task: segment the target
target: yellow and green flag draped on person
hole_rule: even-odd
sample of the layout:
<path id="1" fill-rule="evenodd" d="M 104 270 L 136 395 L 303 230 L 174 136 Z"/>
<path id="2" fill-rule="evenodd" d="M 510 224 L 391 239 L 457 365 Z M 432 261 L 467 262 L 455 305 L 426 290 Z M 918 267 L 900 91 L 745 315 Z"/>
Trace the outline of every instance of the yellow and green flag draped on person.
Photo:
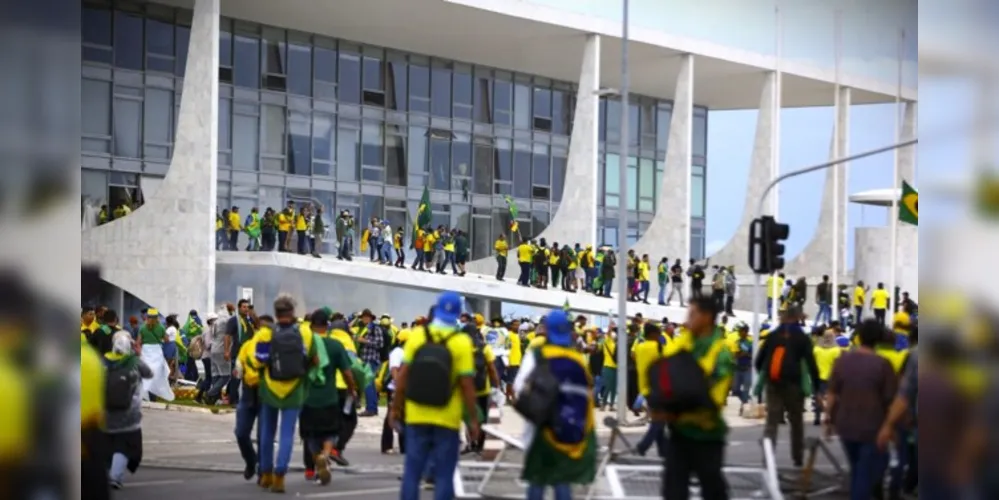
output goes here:
<path id="1" fill-rule="evenodd" d="M 419 229 L 428 226 L 432 220 L 432 213 L 429 190 L 427 186 L 425 186 L 420 202 L 414 222 L 410 245 L 411 249 L 417 240 Z"/>
<path id="2" fill-rule="evenodd" d="M 898 216 L 900 221 L 914 225 L 918 225 L 918 192 L 907 182 L 903 181 L 901 197 L 899 201 L 899 212 Z"/>
<path id="3" fill-rule="evenodd" d="M 512 197 L 507 194 L 504 199 L 508 207 L 510 219 L 511 219 L 510 227 L 511 233 L 519 233 L 519 225 L 516 219 L 517 219 L 519 212 L 518 208 Z"/>

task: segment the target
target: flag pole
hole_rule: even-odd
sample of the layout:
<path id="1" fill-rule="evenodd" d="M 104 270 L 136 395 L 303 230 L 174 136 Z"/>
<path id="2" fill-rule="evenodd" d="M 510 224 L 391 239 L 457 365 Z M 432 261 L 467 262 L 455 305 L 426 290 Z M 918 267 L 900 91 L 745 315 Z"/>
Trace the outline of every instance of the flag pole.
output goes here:
<path id="1" fill-rule="evenodd" d="M 890 216 L 891 234 L 890 249 L 889 301 L 888 313 L 894 314 L 895 306 L 895 291 L 897 276 L 897 269 L 899 208 L 898 204 L 900 195 L 899 187 L 900 167 L 899 163 L 901 158 L 899 149 L 895 149 L 893 153 L 894 159 L 892 191 L 892 204 Z M 903 107 L 901 99 L 902 85 L 902 67 L 905 33 L 904 28 L 899 31 L 898 54 L 898 70 L 895 103 L 895 136 L 897 141 L 901 142 L 902 117 Z"/>
<path id="2" fill-rule="evenodd" d="M 839 317 L 838 296 L 841 257 L 840 246 L 841 238 L 845 237 L 840 215 L 841 193 L 841 168 L 833 171 L 833 184 L 834 198 L 833 209 L 832 254 L 833 258 L 832 267 L 832 278 L 830 294 L 830 311 L 835 310 L 831 317 Z M 837 9 L 834 15 L 834 62 L 835 66 L 834 109 L 833 150 L 833 157 L 838 159 L 843 152 L 840 148 L 840 143 L 842 131 L 840 125 L 840 107 L 845 103 L 841 103 L 840 88 L 840 61 L 841 55 L 840 51 L 841 37 L 841 10 Z"/>
<path id="3" fill-rule="evenodd" d="M 616 277 L 618 322 L 617 327 L 617 364 L 618 368 L 617 389 L 619 398 L 627 393 L 627 363 L 628 359 L 627 312 L 627 303 L 628 293 L 626 275 L 626 268 L 628 225 L 627 210 L 628 204 L 627 189 L 621 189 L 618 211 L 618 239 Z M 628 128 L 629 122 L 629 42 L 629 0 L 622 0 L 622 40 L 620 97 L 621 101 L 620 149 L 619 181 L 621 186 L 627 187 L 627 169 L 629 138 Z M 628 405 L 619 399 L 617 406 L 617 420 L 620 425 L 624 423 Z"/>
<path id="4" fill-rule="evenodd" d="M 780 174 L 780 166 L 782 91 L 782 66 L 781 62 L 783 41 L 783 30 L 782 15 L 780 7 L 780 0 L 775 0 L 774 6 L 775 26 L 775 77 L 772 119 L 774 123 L 774 132 L 771 137 L 771 179 L 777 178 Z M 773 279 L 771 294 L 774 298 L 769 313 L 770 317 L 776 321 L 780 307 L 780 302 L 779 298 L 782 290 L 778 289 L 777 279 Z M 779 215 L 779 188 L 771 193 L 771 213 L 776 219 Z"/>

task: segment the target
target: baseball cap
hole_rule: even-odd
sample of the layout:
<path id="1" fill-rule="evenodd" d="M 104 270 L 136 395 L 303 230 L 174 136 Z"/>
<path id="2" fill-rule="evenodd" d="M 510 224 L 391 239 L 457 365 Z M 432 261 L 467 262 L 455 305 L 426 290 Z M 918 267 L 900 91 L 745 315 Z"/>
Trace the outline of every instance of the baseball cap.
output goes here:
<path id="1" fill-rule="evenodd" d="M 547 342 L 555 345 L 566 346 L 571 345 L 571 334 L 573 330 L 569 316 L 562 309 L 556 309 L 547 314 L 545 318 L 545 323 L 547 334 Z"/>
<path id="2" fill-rule="evenodd" d="M 462 300 L 460 295 L 456 292 L 451 291 L 447 291 L 439 294 L 434 310 L 434 319 L 441 322 L 451 325 L 456 324 L 459 317 L 462 311 Z"/>
<path id="3" fill-rule="evenodd" d="M 154 308 L 151 308 L 147 309 L 146 314 L 148 316 L 158 316 L 159 314 L 158 310 Z"/>
<path id="4" fill-rule="evenodd" d="M 218 319 L 218 314 L 214 312 L 209 312 L 206 317 L 206 321 L 210 322 Z"/>

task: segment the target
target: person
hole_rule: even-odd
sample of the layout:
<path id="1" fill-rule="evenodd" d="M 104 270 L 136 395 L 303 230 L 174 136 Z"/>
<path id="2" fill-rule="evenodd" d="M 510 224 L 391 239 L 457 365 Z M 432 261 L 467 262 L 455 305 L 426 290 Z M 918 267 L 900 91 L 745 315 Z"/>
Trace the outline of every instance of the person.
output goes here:
<path id="1" fill-rule="evenodd" d="M 317 369 L 310 370 L 308 377 L 307 393 L 299 419 L 299 428 L 304 437 L 307 456 L 312 456 L 315 475 L 323 486 L 328 484 L 331 478 L 326 458 L 332 454 L 336 444 L 339 427 L 340 408 L 338 391 L 336 386 L 337 374 L 341 375 L 346 383 L 348 392 L 352 398 L 357 399 L 357 389 L 351 369 L 351 362 L 344 347 L 338 340 L 326 336 L 330 316 L 322 308 L 311 314 L 310 323 L 318 360 Z"/>
<path id="2" fill-rule="evenodd" d="M 376 323 L 373 312 L 368 309 L 364 309 L 360 316 L 361 323 L 355 335 L 355 341 L 360 347 L 358 355 L 361 360 L 368 365 L 373 373 L 377 373 L 380 365 L 383 360 L 382 353 L 386 345 L 384 332 L 381 326 Z M 364 389 L 365 395 L 365 411 L 358 416 L 362 417 L 374 417 L 378 415 L 378 407 L 379 397 L 373 381 Z"/>
<path id="3" fill-rule="evenodd" d="M 172 314 L 165 317 L 164 324 L 166 325 L 163 346 L 164 357 L 167 363 L 169 371 L 168 379 L 172 385 L 174 381 L 178 378 L 178 362 L 180 355 L 178 345 L 178 340 L 180 335 L 179 330 L 180 326 L 178 321 L 176 315 Z"/>
<path id="4" fill-rule="evenodd" d="M 397 396 L 393 399 L 390 425 L 396 427 L 404 418 L 405 426 L 406 450 L 400 498 L 404 500 L 417 500 L 420 496 L 420 481 L 429 463 L 433 462 L 435 491 L 433 496 L 438 500 L 451 500 L 454 496 L 453 480 L 459 454 L 459 432 L 463 419 L 463 410 L 469 415 L 468 430 L 471 439 L 476 440 L 480 431 L 475 400 L 473 346 L 468 336 L 458 333 L 458 319 L 462 306 L 462 297 L 455 292 L 447 291 L 439 295 L 428 325 L 423 328 L 414 329 L 404 348 L 403 365 L 397 374 L 396 385 Z M 427 380 L 440 380 L 442 364 L 435 363 L 445 357 L 450 359 L 450 374 L 443 374 L 451 387 L 423 387 Z M 445 391 L 443 405 L 439 404 L 440 391 Z M 444 351 L 434 346 L 443 346 Z"/>
<path id="5" fill-rule="evenodd" d="M 679 295 L 680 307 L 684 307 L 683 278 L 683 268 L 680 259 L 676 259 L 674 263 L 670 268 L 670 276 L 671 288 L 664 305 L 669 305 L 673 298 L 674 294 Z"/>
<path id="6" fill-rule="evenodd" d="M 393 398 L 396 393 L 396 385 L 395 381 L 402 366 L 404 354 L 404 347 L 409 335 L 409 331 L 403 330 L 396 336 L 396 344 L 390 353 L 387 363 L 387 371 L 388 383 L 385 384 L 388 404 L 391 408 Z M 398 434 L 399 453 L 405 454 L 405 432 L 403 427 L 393 428 L 391 421 L 391 412 L 387 412 L 383 425 L 381 441 L 381 452 L 384 454 L 392 454 L 394 451 L 393 443 L 396 434 Z"/>
<path id="7" fill-rule="evenodd" d="M 633 350 L 637 374 L 637 380 L 638 392 L 641 398 L 648 399 L 650 390 L 650 384 L 648 376 L 648 372 L 653 363 L 662 357 L 663 344 L 661 327 L 649 321 L 643 327 L 643 337 Z M 656 444 L 659 457 L 664 458 L 667 450 L 666 425 L 664 421 L 656 419 L 650 419 L 646 433 L 636 446 L 635 450 L 640 456 L 644 456 L 652 445 Z"/>
<path id="8" fill-rule="evenodd" d="M 344 457 L 343 453 L 354 434 L 358 421 L 355 403 L 358 399 L 357 395 L 349 393 L 345 378 L 337 371 L 336 378 L 340 414 L 339 421 L 339 430 L 335 447 L 329 456 L 332 461 L 341 466 L 345 467 L 349 466 L 349 461 Z M 349 333 L 349 326 L 344 316 L 339 313 L 335 313 L 330 316 L 330 325 L 327 331 L 329 337 L 338 340 L 345 349 L 349 358 L 354 362 L 357 357 L 357 350 L 353 339 Z M 326 310 L 327 314 L 333 311 Z"/>
<path id="9" fill-rule="evenodd" d="M 818 369 L 818 378 L 815 385 L 815 413 L 813 425 L 817 426 L 821 425 L 824 406 L 824 398 L 835 362 L 841 355 L 844 351 L 837 345 L 836 334 L 833 329 L 827 329 L 822 333 L 817 345 L 813 348 L 814 355 Z"/>
<path id="10" fill-rule="evenodd" d="M 289 201 L 285 209 L 280 212 L 277 216 L 278 238 L 278 248 L 279 252 L 290 252 L 290 243 L 292 227 L 294 220 L 294 206 L 293 202 Z"/>
<path id="11" fill-rule="evenodd" d="M 693 298 L 703 296 L 702 288 L 705 275 L 704 267 L 697 263 L 695 259 L 690 259 L 687 274 L 691 278 L 690 287 L 690 297 Z"/>
<path id="12" fill-rule="evenodd" d="M 603 356 L 603 363 L 601 376 L 602 382 L 602 390 L 599 398 L 601 403 L 600 408 L 602 411 L 605 407 L 609 407 L 611 411 L 615 411 L 615 405 L 618 387 L 617 386 L 617 330 L 613 323 L 611 324 L 606 335 L 598 346 Z"/>
<path id="13" fill-rule="evenodd" d="M 259 485 L 274 492 L 283 493 L 285 489 L 285 479 L 294 446 L 294 430 L 306 396 L 307 369 L 318 364 L 315 344 L 311 333 L 299 327 L 295 313 L 295 302 L 289 295 L 281 295 L 274 302 L 275 327 L 268 337 L 266 330 L 256 340 L 255 355 L 252 359 L 255 368 L 261 373 L 259 390 L 260 402 L 260 478 Z M 278 441 L 278 454 L 274 456 L 275 437 Z"/>
<path id="14" fill-rule="evenodd" d="M 529 242 L 523 239 L 517 249 L 518 259 L 518 263 L 520 267 L 520 275 L 518 279 L 518 285 L 523 286 L 530 286 L 531 266 L 533 258 L 533 250 Z"/>
<path id="15" fill-rule="evenodd" d="M 548 424 L 539 428 L 529 423 L 525 425 L 523 442 L 527 443 L 521 479 L 529 483 L 526 496 L 527 500 L 544 500 L 546 488 L 553 488 L 555 500 L 571 500 L 571 484 L 590 484 L 596 476 L 597 443 L 594 420 L 593 381 L 584 356 L 572 347 L 573 326 L 566 311 L 558 309 L 549 312 L 544 319 L 547 341 L 542 347 L 530 350 L 525 354 L 521 369 L 514 383 L 514 390 L 518 395 L 523 392 L 533 371 L 545 366 L 560 383 L 556 406 L 560 419 L 557 425 Z"/>
<path id="16" fill-rule="evenodd" d="M 886 326 L 886 315 L 890 298 L 888 291 L 884 287 L 884 283 L 879 282 L 876 289 L 871 294 L 870 304 L 875 318 L 882 326 Z"/>
<path id="17" fill-rule="evenodd" d="M 212 351 L 212 345 L 216 323 L 219 315 L 215 312 L 210 312 L 206 315 L 205 326 L 202 330 L 201 336 L 202 348 L 201 362 L 204 370 L 204 377 L 199 380 L 197 386 L 197 392 L 194 400 L 200 403 L 204 403 L 204 394 L 213 386 Z"/>
<path id="18" fill-rule="evenodd" d="M 308 218 L 310 214 L 308 205 L 303 205 L 299 208 L 299 212 L 295 219 L 295 227 L 297 247 L 297 253 L 301 255 L 305 255 L 309 253 L 309 243 L 308 222 Z"/>
<path id="19" fill-rule="evenodd" d="M 206 390 L 202 400 L 207 404 L 213 404 L 221 398 L 223 388 L 228 387 L 232 374 L 232 360 L 230 354 L 229 338 L 226 334 L 227 326 L 230 315 L 228 307 L 224 306 L 219 309 L 218 317 L 211 326 L 211 332 L 212 338 L 209 345 L 211 364 L 211 383 Z"/>
<path id="20" fill-rule="evenodd" d="M 478 326 L 468 323 L 463 329 L 472 340 L 473 350 L 473 364 L 475 371 L 476 406 L 483 421 L 488 415 L 491 395 L 493 388 L 499 388 L 499 377 L 497 367 L 497 358 L 491 344 L 487 342 Z M 480 433 L 477 440 L 471 442 L 470 449 L 480 452 L 484 449 L 485 433 Z"/>
<path id="21" fill-rule="evenodd" d="M 816 288 L 816 303 L 818 307 L 818 312 L 815 318 L 814 325 L 823 324 L 827 324 L 832 321 L 832 284 L 830 283 L 828 275 L 823 275 L 821 283 Z"/>
<path id="22" fill-rule="evenodd" d="M 247 299 L 241 299 L 237 302 L 236 313 L 228 318 L 225 327 L 225 337 L 222 343 L 228 348 L 226 360 L 230 363 L 235 363 L 242 344 L 254 336 L 252 324 L 250 320 L 252 305 Z M 226 389 L 227 403 L 231 405 L 237 405 L 239 396 L 239 378 L 230 376 Z"/>
<path id="23" fill-rule="evenodd" d="M 660 261 L 657 267 L 657 280 L 659 288 L 658 297 L 658 305 L 664 306 L 667 305 L 665 299 L 668 279 L 667 275 L 669 266 L 667 257 L 663 257 Z"/>
<path id="24" fill-rule="evenodd" d="M 613 282 L 616 276 L 616 272 L 617 258 L 613 250 L 608 250 L 605 255 L 600 267 L 601 278 L 603 286 L 602 296 L 610 298 L 613 287 Z"/>
<path id="25" fill-rule="evenodd" d="M 734 302 L 738 293 L 738 285 L 734 266 L 730 266 L 726 269 L 725 276 L 725 305 L 724 312 L 730 316 L 734 316 Z"/>
<path id="26" fill-rule="evenodd" d="M 779 309 L 779 304 L 785 282 L 783 273 L 771 273 L 771 275 L 767 277 L 766 283 L 767 297 L 766 307 L 767 313 L 767 319 L 772 319 L 775 309 Z"/>
<path id="27" fill-rule="evenodd" d="M 242 228 L 242 223 L 239 212 L 239 207 L 233 206 L 229 212 L 228 239 L 228 249 L 232 251 L 238 251 L 238 238 Z"/>
<path id="28" fill-rule="evenodd" d="M 169 381 L 170 369 L 164 353 L 164 345 L 167 339 L 165 330 L 158 318 L 158 310 L 151 308 L 146 311 L 146 321 L 139 334 L 141 349 L 141 359 L 150 369 L 152 373 L 151 377 L 143 379 L 143 398 L 147 398 L 151 395 L 166 401 L 172 401 L 175 397 Z"/>
<path id="29" fill-rule="evenodd" d="M 260 375 L 257 363 L 255 363 L 257 335 L 266 336 L 271 335 L 270 326 L 262 326 L 259 332 L 242 344 L 236 357 L 232 362 L 236 364 L 233 371 L 240 382 L 241 393 L 238 398 L 236 406 L 236 419 L 234 433 L 239 451 L 244 461 L 244 479 L 249 480 L 258 475 L 258 469 L 259 457 L 251 439 L 254 427 L 254 423 L 258 421 L 260 411 L 259 384 Z M 260 442 L 261 425 L 257 424 L 256 441 Z M 270 317 L 261 317 L 262 322 L 271 323 Z"/>
<path id="30" fill-rule="evenodd" d="M 394 263 L 394 266 L 401 269 L 405 269 L 405 261 L 406 257 L 403 242 L 403 229 L 401 228 L 396 232 L 394 233 L 393 240 L 393 246 L 395 250 L 396 259 Z"/>
<path id="31" fill-rule="evenodd" d="M 766 342 L 762 344 L 755 360 L 755 367 L 758 373 L 765 374 L 761 377 L 765 386 L 765 395 L 767 415 L 764 434 L 776 447 L 778 427 L 786 416 L 791 428 L 791 458 L 796 467 L 802 467 L 804 456 L 804 408 L 806 375 L 813 382 L 819 380 L 818 369 L 814 355 L 812 341 L 803 330 L 800 323 L 802 313 L 799 305 L 788 306 L 781 318 L 781 323 L 768 333 Z"/>
<path id="32" fill-rule="evenodd" d="M 312 242 L 311 247 L 311 255 L 317 258 L 321 258 L 323 239 L 326 229 L 326 224 L 323 218 L 323 206 L 318 206 L 313 217 L 311 235 Z"/>
<path id="33" fill-rule="evenodd" d="M 727 482 L 722 472 L 728 427 L 723 417 L 722 412 L 732 377 L 733 361 L 730 350 L 725 348 L 724 330 L 717 325 L 718 310 L 714 301 L 707 297 L 690 298 L 688 306 L 687 328 L 685 332 L 675 336 L 666 349 L 667 356 L 682 350 L 690 352 L 699 362 L 709 383 L 711 398 L 715 404 L 714 408 L 676 414 L 652 415 L 666 420 L 670 433 L 664 463 L 662 494 L 665 500 L 688 500 L 690 496 L 690 477 L 696 475 L 701 487 L 701 497 L 705 500 L 727 500 L 729 496 Z"/>
<path id="34" fill-rule="evenodd" d="M 853 292 L 853 300 L 852 304 L 854 309 L 854 319 L 855 324 L 859 324 L 862 320 L 863 311 L 866 295 L 866 289 L 863 281 L 858 281 Z"/>
<path id="35" fill-rule="evenodd" d="M 142 458 L 141 406 L 142 398 L 142 385 L 139 380 L 152 378 L 154 372 L 135 353 L 131 337 L 127 332 L 120 330 L 113 334 L 112 343 L 112 350 L 104 355 L 107 368 L 109 387 L 106 399 L 105 431 L 112 456 L 109 474 L 109 484 L 114 489 L 122 489 L 124 473 L 126 469 L 134 474 L 137 470 Z"/>
<path id="36" fill-rule="evenodd" d="M 749 335 L 749 325 L 740 321 L 736 327 L 737 333 L 737 337 L 734 344 L 733 354 L 735 358 L 735 368 L 733 386 L 733 391 L 740 401 L 739 415 L 742 416 L 744 412 L 745 406 L 751 399 L 752 384 L 753 340 Z"/>
<path id="37" fill-rule="evenodd" d="M 850 466 L 850 496 L 852 500 L 869 499 L 876 487 L 879 491 L 888 456 L 877 447 L 877 437 L 879 429 L 886 418 L 897 390 L 897 378 L 890 363 L 874 352 L 874 347 L 885 337 L 885 329 L 878 321 L 869 319 L 859 323 L 856 334 L 860 337 L 860 346 L 842 355 L 834 366 L 829 382 L 827 397 L 828 414 L 826 420 L 826 436 L 837 433 Z"/>
<path id="38" fill-rule="evenodd" d="M 641 300 L 644 304 L 649 304 L 648 297 L 650 289 L 650 263 L 648 254 L 643 254 L 641 260 L 637 263 L 636 270 L 636 280 L 638 281 L 639 291 L 636 295 L 636 299 Z"/>

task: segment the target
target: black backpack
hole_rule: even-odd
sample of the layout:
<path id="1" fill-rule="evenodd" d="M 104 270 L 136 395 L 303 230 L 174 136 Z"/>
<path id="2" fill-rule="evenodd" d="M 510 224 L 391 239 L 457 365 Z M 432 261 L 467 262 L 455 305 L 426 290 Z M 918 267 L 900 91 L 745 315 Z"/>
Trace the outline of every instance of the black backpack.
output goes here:
<path id="1" fill-rule="evenodd" d="M 487 386 L 488 372 L 487 362 L 484 354 L 485 342 L 480 332 L 476 329 L 474 325 L 468 324 L 461 330 L 469 335 L 474 347 L 473 354 L 474 370 L 475 368 L 474 384 L 476 391 L 480 392 L 485 390 Z"/>
<path id="2" fill-rule="evenodd" d="M 694 280 L 701 281 L 704 279 L 704 274 L 702 268 L 699 266 L 695 267 L 695 268 L 692 273 L 692 277 Z"/>
<path id="3" fill-rule="evenodd" d="M 649 394 L 647 400 L 649 408 L 653 410 L 674 413 L 682 413 L 705 409 L 717 408 L 710 394 L 710 383 L 697 359 L 688 351 L 684 350 L 657 360 L 648 368 Z"/>
<path id="4" fill-rule="evenodd" d="M 307 361 L 304 341 L 297 324 L 286 326 L 282 326 L 273 333 L 269 349 L 268 371 L 271 379 L 281 381 L 292 380 L 304 377 L 307 373 Z"/>
<path id="5" fill-rule="evenodd" d="M 427 329 L 425 343 L 417 349 L 409 366 L 406 393 L 406 398 L 416 403 L 429 406 L 442 408 L 448 405 L 454 390 L 454 383 L 452 379 L 453 359 L 447 344 L 452 334 L 445 337 L 438 342 Z"/>
<path id="6" fill-rule="evenodd" d="M 561 385 L 559 379 L 552 373 L 548 361 L 543 356 L 540 349 L 535 349 L 535 356 L 537 364 L 528 376 L 523 387 L 514 402 L 514 409 L 529 422 L 539 427 L 548 425 L 557 419 L 559 410 L 558 399 Z"/>
<path id="7" fill-rule="evenodd" d="M 105 406 L 107 410 L 114 411 L 128 410 L 131 406 L 135 390 L 139 382 L 139 377 L 137 371 L 133 368 L 119 367 L 110 368 L 107 373 L 105 392 Z"/>

